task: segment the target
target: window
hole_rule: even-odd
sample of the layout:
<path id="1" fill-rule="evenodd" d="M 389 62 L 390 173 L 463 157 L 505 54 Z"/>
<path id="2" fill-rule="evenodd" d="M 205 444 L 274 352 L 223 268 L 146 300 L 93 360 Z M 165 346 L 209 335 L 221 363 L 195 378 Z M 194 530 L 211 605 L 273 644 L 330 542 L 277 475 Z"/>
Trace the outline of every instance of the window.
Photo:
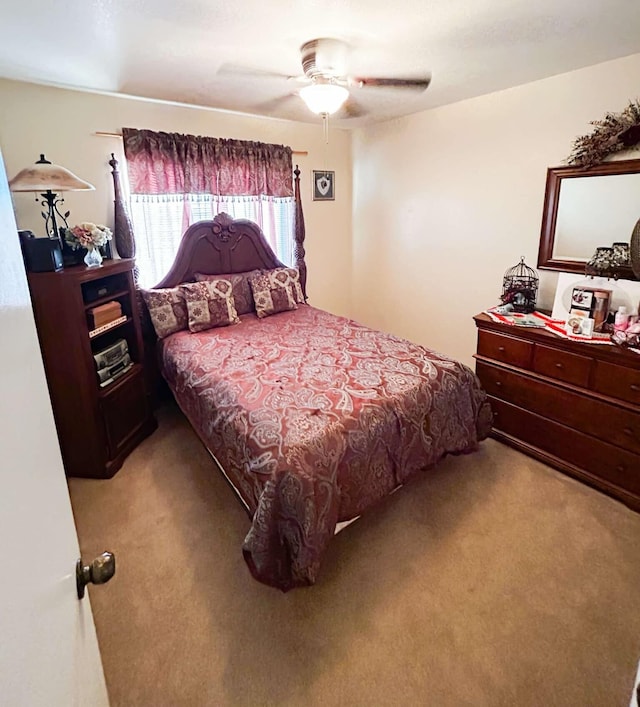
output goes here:
<path id="1" fill-rule="evenodd" d="M 187 227 L 197 221 L 211 219 L 220 212 L 226 212 L 234 218 L 248 219 L 260 225 L 267 240 L 279 259 L 288 266 L 293 264 L 295 202 L 293 197 L 226 197 L 203 194 L 171 195 L 149 195 L 131 194 L 131 215 L 136 241 L 136 259 L 139 272 L 138 282 L 142 288 L 152 287 L 164 277 L 173 263 L 183 234 Z"/>
<path id="2" fill-rule="evenodd" d="M 293 190 L 291 149 L 282 145 L 155 132 L 122 128 L 131 196 L 131 215 L 135 234 L 139 284 L 143 287 L 151 287 L 161 280 L 172 265 L 184 232 L 192 223 L 212 218 L 223 211 L 235 218 L 244 218 L 257 223 L 280 260 L 289 265 L 293 263 L 293 257 L 296 203 Z"/>

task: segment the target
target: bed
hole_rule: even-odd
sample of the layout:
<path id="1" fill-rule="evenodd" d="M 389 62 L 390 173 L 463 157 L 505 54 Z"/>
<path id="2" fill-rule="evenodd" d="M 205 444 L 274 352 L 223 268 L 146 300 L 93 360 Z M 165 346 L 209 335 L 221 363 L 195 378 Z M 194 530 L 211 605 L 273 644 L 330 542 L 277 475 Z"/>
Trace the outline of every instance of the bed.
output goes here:
<path id="1" fill-rule="evenodd" d="M 260 319 L 253 310 L 239 314 L 237 323 L 193 333 L 188 330 L 177 331 L 157 342 L 159 369 L 183 412 L 230 482 L 249 512 L 252 524 L 241 548 L 250 571 L 257 580 L 282 590 L 314 584 L 319 574 L 323 555 L 337 528 L 373 508 L 380 500 L 447 455 L 474 452 L 490 430 L 491 410 L 475 373 L 461 363 L 397 337 L 374 330 L 306 304 L 305 281 L 297 307 Z M 213 220 L 192 225 L 185 233 L 173 267 L 156 289 L 162 291 L 212 275 L 278 271 L 283 268 L 255 224 L 220 214 Z"/>

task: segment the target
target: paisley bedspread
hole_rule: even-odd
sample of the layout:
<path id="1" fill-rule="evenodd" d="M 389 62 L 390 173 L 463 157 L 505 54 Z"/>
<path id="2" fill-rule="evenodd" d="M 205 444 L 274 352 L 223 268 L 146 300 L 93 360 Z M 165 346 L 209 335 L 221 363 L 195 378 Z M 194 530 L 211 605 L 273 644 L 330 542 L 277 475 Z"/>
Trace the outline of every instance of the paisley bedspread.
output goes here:
<path id="1" fill-rule="evenodd" d="M 338 523 L 359 515 L 414 474 L 434 464 L 448 453 L 472 452 L 489 431 L 492 416 L 486 396 L 473 372 L 458 362 L 417 345 L 307 305 L 260 320 L 253 314 L 244 315 L 240 324 L 197 333 L 177 332 L 161 342 L 162 371 L 183 411 L 250 507 L 254 519 L 243 545 L 244 556 L 255 579 L 283 590 L 315 583 L 324 551 Z"/>

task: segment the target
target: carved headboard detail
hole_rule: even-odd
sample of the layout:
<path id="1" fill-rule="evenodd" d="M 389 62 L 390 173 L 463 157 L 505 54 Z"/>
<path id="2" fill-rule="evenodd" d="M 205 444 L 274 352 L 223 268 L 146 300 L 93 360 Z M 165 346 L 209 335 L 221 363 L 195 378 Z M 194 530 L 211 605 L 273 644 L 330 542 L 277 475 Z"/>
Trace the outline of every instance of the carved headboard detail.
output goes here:
<path id="1" fill-rule="evenodd" d="M 212 220 L 200 221 L 190 226 L 183 235 L 174 263 L 166 276 L 154 287 L 159 288 L 174 287 L 184 282 L 193 281 L 195 273 L 219 274 L 249 271 L 255 269 L 271 269 L 284 266 L 272 250 L 259 226 L 251 221 L 243 219 L 234 219 L 226 213 L 220 213 Z"/>

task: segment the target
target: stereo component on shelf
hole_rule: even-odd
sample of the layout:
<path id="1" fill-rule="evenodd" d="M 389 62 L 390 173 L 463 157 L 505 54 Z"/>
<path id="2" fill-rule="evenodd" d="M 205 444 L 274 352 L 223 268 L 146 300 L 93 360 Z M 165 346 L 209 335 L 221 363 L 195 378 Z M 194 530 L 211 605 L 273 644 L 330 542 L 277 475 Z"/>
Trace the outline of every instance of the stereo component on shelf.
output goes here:
<path id="1" fill-rule="evenodd" d="M 97 372 L 100 387 L 105 387 L 113 382 L 118 378 L 126 373 L 133 365 L 129 354 L 125 354 L 125 356 L 117 363 L 106 368 L 99 369 Z"/>
<path id="2" fill-rule="evenodd" d="M 126 339 L 119 339 L 111 345 L 104 349 L 94 354 L 93 358 L 97 369 L 107 368 L 116 364 L 128 353 L 128 345 Z"/>
<path id="3" fill-rule="evenodd" d="M 100 387 L 104 387 L 112 383 L 131 368 L 133 364 L 128 351 L 128 345 L 126 339 L 119 339 L 108 347 L 94 354 L 93 358 L 96 366 L 97 374 Z"/>
<path id="4" fill-rule="evenodd" d="M 82 293 L 85 304 L 89 304 L 104 297 L 112 296 L 126 288 L 126 282 L 119 275 L 113 275 L 99 280 L 86 282 L 82 284 Z"/>

